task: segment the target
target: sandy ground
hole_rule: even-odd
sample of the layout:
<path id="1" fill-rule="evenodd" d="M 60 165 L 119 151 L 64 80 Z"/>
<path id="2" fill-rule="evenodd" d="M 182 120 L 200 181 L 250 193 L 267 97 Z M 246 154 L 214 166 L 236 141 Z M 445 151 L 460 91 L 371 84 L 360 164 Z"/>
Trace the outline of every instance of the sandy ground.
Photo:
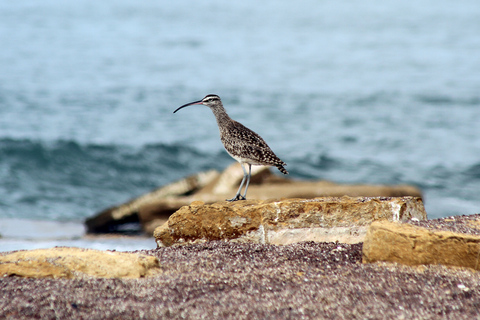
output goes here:
<path id="1" fill-rule="evenodd" d="M 355 245 L 309 242 L 283 246 L 252 244 L 233 244 L 220 241 L 182 247 L 161 248 L 142 252 L 157 256 L 162 264 L 163 272 L 155 277 L 132 280 L 84 278 L 78 279 L 30 279 L 14 277 L 0 279 L 0 318 L 14 319 L 293 319 L 480 319 L 480 273 L 462 269 L 453 269 L 440 266 L 408 267 L 390 264 L 361 265 L 361 244 Z"/>

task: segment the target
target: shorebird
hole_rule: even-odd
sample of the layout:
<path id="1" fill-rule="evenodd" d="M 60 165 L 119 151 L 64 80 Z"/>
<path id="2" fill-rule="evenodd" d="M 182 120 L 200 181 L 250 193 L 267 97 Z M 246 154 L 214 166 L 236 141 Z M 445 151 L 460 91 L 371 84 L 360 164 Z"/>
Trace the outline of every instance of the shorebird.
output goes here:
<path id="1" fill-rule="evenodd" d="M 287 170 L 283 167 L 287 164 L 276 156 L 264 140 L 256 133 L 235 120 L 231 119 L 224 109 L 222 102 L 219 96 L 214 94 L 209 94 L 201 100 L 188 103 L 176 109 L 173 113 L 175 113 L 179 110 L 188 106 L 195 105 L 204 105 L 210 108 L 215 116 L 219 129 L 221 142 L 229 155 L 239 162 L 242 168 L 244 175 L 239 188 L 235 196 L 231 199 L 226 199 L 229 201 L 246 200 L 246 196 L 251 176 L 251 165 L 275 166 L 284 174 L 288 174 Z M 241 196 L 241 190 L 246 180 L 245 190 Z M 248 165 L 248 174 L 245 166 L 243 165 Z"/>

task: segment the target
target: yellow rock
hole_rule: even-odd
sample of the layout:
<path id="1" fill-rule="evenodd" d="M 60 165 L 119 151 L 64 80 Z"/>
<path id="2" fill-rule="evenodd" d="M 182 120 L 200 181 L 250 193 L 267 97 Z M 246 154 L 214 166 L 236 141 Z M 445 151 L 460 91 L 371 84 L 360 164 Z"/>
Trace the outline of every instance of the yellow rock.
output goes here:
<path id="1" fill-rule="evenodd" d="M 199 242 L 213 240 L 224 240 L 240 242 L 251 242 L 277 244 L 286 244 L 303 241 L 315 241 L 319 242 L 338 241 L 346 243 L 355 243 L 362 242 L 369 224 L 376 220 L 383 219 L 393 221 L 406 221 L 412 218 L 423 220 L 427 218 L 421 198 L 411 197 L 388 198 L 382 197 L 345 197 L 324 197 L 308 199 L 254 200 L 231 202 L 219 202 L 209 205 L 196 202 L 181 208 L 171 216 L 167 222 L 155 230 L 154 235 L 158 246 L 168 246 L 178 244 Z"/>
<path id="2" fill-rule="evenodd" d="M 480 270 L 480 236 L 476 236 L 444 231 L 432 231 L 428 229 L 408 224 L 396 223 L 383 221 L 373 223 L 369 228 L 363 246 L 363 263 L 370 263 L 379 261 L 394 262 L 409 265 L 418 265 L 437 264 L 471 268 L 476 270 Z"/>
<path id="3" fill-rule="evenodd" d="M 0 256 L 0 276 L 16 276 L 42 278 L 44 277 L 63 278 L 70 278 L 78 276 L 86 275 L 103 278 L 136 278 L 145 277 L 160 272 L 159 260 L 156 257 L 132 253 L 104 251 L 67 247 L 57 247 L 49 249 L 39 249 L 35 250 L 19 251 Z"/>

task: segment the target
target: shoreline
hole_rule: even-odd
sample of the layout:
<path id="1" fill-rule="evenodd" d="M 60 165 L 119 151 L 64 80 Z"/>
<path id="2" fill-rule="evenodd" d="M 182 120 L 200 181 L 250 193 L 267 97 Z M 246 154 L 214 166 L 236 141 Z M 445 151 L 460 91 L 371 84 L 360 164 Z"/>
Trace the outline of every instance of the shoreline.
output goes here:
<path id="1" fill-rule="evenodd" d="M 99 278 L 83 274 L 72 278 L 23 278 L 18 276 L 2 277 L 0 285 L 4 299 L 0 299 L 0 316 L 9 319 L 103 319 L 107 318 L 128 319 L 157 319 L 162 318 L 185 319 L 214 318 L 231 319 L 353 319 L 472 319 L 478 317 L 480 294 L 480 272 L 465 268 L 440 265 L 422 265 L 410 266 L 386 262 L 362 263 L 365 243 L 349 244 L 334 242 L 301 242 L 283 245 L 231 242 L 218 240 L 194 244 L 127 251 L 157 257 L 161 271 L 137 279 L 117 278 Z M 411 221 L 405 225 L 418 225 L 437 231 L 448 230 L 471 234 L 479 234 L 477 214 L 422 221 Z M 103 236 L 89 235 L 85 237 L 95 241 L 133 241 L 141 238 L 154 243 L 153 237 L 107 235 Z"/>

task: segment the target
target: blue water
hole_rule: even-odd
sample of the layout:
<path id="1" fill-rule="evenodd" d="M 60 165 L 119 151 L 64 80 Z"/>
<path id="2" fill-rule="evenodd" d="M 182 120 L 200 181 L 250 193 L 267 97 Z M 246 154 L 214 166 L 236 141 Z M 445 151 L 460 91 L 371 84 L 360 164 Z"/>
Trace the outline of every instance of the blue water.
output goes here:
<path id="1" fill-rule="evenodd" d="M 79 223 L 96 212 L 198 171 L 214 168 L 220 170 L 234 161 L 223 151 L 214 118 L 208 108 L 199 106 L 172 113 L 178 106 L 201 98 L 208 93 L 220 94 L 230 116 L 259 133 L 287 164 L 292 179 L 326 179 L 342 183 L 414 184 L 423 190 L 429 218 L 480 212 L 480 9 L 477 0 L 400 2 L 394 1 L 274 1 L 230 3 L 221 1 L 94 1 L 0 1 L 0 219 L 42 220 Z"/>

